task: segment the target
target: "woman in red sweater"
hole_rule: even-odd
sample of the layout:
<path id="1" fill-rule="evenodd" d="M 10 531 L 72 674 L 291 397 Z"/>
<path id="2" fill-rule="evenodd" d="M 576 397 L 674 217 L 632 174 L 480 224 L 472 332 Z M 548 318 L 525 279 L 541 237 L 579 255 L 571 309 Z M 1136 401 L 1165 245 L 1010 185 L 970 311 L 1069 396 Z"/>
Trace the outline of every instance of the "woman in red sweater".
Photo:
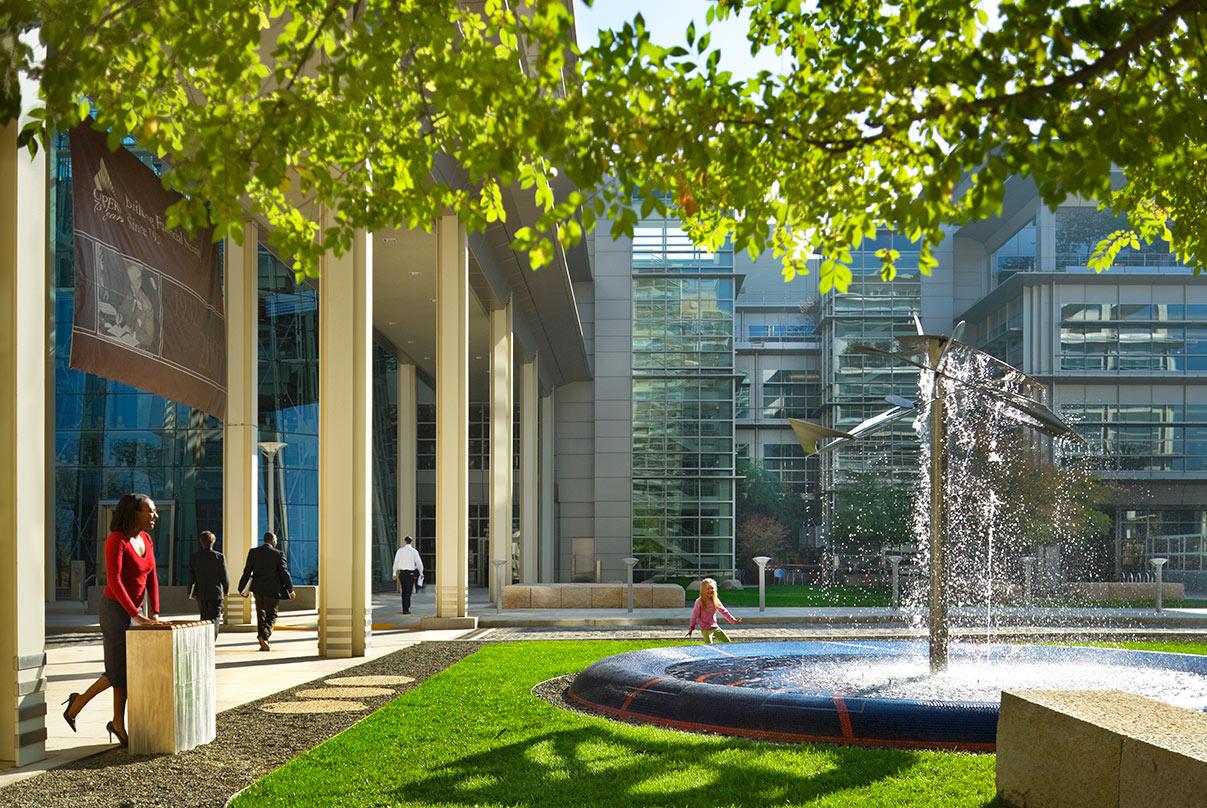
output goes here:
<path id="1" fill-rule="evenodd" d="M 63 717 L 75 732 L 75 718 L 91 699 L 109 687 L 113 688 L 114 714 L 106 729 L 124 746 L 129 742 L 124 723 L 127 697 L 126 672 L 126 632 L 132 622 L 149 625 L 158 624 L 159 600 L 153 544 L 148 532 L 155 527 L 158 515 L 154 502 L 144 494 L 126 494 L 119 502 L 114 512 L 105 544 L 105 565 L 107 582 L 100 600 L 99 619 L 103 637 L 105 673 L 82 694 L 70 694 Z M 145 597 L 150 617 L 144 617 L 140 611 Z"/>

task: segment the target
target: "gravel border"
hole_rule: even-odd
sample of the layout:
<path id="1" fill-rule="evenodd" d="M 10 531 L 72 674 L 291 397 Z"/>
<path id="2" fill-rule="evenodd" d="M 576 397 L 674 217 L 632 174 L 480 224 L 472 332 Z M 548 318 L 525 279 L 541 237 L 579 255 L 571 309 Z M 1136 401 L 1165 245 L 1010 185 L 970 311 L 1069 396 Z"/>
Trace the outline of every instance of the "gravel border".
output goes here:
<path id="1" fill-rule="evenodd" d="M 68 806 L 131 808 L 146 806 L 170 806 L 174 808 L 218 808 L 227 804 L 228 799 L 266 774 L 364 718 L 393 699 L 479 649 L 481 642 L 424 642 L 220 713 L 217 717 L 216 741 L 178 755 L 135 756 L 117 748 L 72 762 L 0 789 L 0 804 L 9 808 L 57 807 Z M 326 679 L 342 676 L 379 674 L 412 676 L 416 681 L 393 688 L 394 694 L 356 699 L 368 707 L 365 711 L 298 715 L 270 714 L 259 709 L 262 704 L 293 699 L 296 692 L 322 686 Z M 248 676 L 271 676 L 271 670 L 248 669 Z"/>

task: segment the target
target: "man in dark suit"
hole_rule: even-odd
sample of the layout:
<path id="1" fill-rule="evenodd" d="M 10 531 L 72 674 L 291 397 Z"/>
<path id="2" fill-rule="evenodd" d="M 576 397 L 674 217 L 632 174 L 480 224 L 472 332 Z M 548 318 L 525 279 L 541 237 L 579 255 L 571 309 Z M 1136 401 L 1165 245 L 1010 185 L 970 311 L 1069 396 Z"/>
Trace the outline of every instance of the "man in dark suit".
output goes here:
<path id="1" fill-rule="evenodd" d="M 250 549 L 239 585 L 240 593 L 247 598 L 250 593 L 255 595 L 257 618 L 257 634 L 261 651 L 270 651 L 269 641 L 278 611 L 279 601 L 284 598 L 295 599 L 294 589 L 284 554 L 277 547 L 277 536 L 271 532 L 265 532 L 263 539 L 264 544 Z"/>
<path id="2" fill-rule="evenodd" d="M 215 542 L 215 535 L 209 531 L 203 531 L 200 535 L 199 541 L 201 549 L 192 556 L 190 563 L 191 580 L 190 597 L 197 600 L 201 620 L 213 620 L 215 637 L 217 637 L 221 620 L 223 598 L 228 594 L 229 588 L 228 578 L 224 556 L 213 549 Z"/>

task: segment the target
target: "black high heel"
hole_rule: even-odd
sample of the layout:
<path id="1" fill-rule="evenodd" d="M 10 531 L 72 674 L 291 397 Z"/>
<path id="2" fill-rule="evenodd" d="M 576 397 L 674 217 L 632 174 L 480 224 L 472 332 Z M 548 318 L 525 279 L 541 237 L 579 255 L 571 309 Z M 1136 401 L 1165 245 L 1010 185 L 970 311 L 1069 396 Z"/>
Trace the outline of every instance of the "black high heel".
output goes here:
<path id="1" fill-rule="evenodd" d="M 106 728 L 109 734 L 109 739 L 111 743 L 114 735 L 116 735 L 120 746 L 123 747 L 128 747 L 128 735 L 123 737 L 123 734 L 115 728 L 112 721 L 107 723 Z"/>
<path id="2" fill-rule="evenodd" d="M 75 733 L 77 730 L 75 720 L 75 718 L 69 715 L 71 707 L 80 694 L 78 693 L 72 693 L 63 704 L 68 706 L 63 713 L 63 718 Z"/>

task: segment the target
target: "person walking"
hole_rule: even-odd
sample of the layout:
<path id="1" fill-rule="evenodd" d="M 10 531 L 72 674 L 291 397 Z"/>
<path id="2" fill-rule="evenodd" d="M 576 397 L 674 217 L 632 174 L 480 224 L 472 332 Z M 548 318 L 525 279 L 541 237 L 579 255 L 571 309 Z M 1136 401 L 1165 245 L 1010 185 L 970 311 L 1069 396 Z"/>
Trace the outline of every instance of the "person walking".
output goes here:
<path id="1" fill-rule="evenodd" d="M 159 625 L 159 594 L 153 543 L 148 532 L 154 529 L 158 519 L 155 503 L 145 494 L 132 493 L 122 497 L 114 511 L 104 549 L 106 581 L 99 607 L 99 621 L 103 638 L 104 673 L 83 693 L 73 693 L 68 697 L 63 717 L 72 730 L 76 731 L 75 719 L 92 698 L 112 686 L 113 692 L 113 719 L 105 726 L 111 737 L 116 736 L 121 746 L 128 746 L 125 718 L 127 698 L 126 634 L 132 622 L 142 625 Z M 141 609 L 145 602 L 149 616 L 143 616 Z"/>
<path id="2" fill-rule="evenodd" d="M 706 644 L 712 644 L 714 640 L 729 643 L 730 639 L 718 625 L 716 614 L 720 612 L 731 624 L 742 622 L 741 618 L 732 616 L 721 602 L 717 593 L 717 585 L 715 579 L 705 577 L 701 583 L 699 596 L 695 603 L 689 628 L 686 636 L 690 637 L 694 629 L 699 626 L 703 638 Z"/>
<path id="3" fill-rule="evenodd" d="M 277 547 L 278 541 L 274 532 L 266 532 L 263 537 L 263 544 L 250 550 L 239 584 L 239 590 L 243 597 L 255 594 L 259 651 L 270 651 L 269 641 L 277 616 L 280 599 L 292 600 L 296 597 L 284 554 Z"/>
<path id="4" fill-rule="evenodd" d="M 410 614 L 413 587 L 418 579 L 423 573 L 423 565 L 420 555 L 413 545 L 413 538 L 409 535 L 404 538 L 404 545 L 397 550 L 393 563 L 393 579 L 397 581 L 400 587 L 403 610 L 403 614 Z"/>
<path id="5" fill-rule="evenodd" d="M 216 541 L 215 535 L 209 531 L 202 531 L 199 538 L 200 550 L 193 555 L 190 561 L 191 584 L 189 596 L 197 601 L 201 620 L 212 620 L 215 639 L 218 635 L 221 621 L 223 600 L 229 592 L 229 583 L 224 556 L 213 549 Z"/>

